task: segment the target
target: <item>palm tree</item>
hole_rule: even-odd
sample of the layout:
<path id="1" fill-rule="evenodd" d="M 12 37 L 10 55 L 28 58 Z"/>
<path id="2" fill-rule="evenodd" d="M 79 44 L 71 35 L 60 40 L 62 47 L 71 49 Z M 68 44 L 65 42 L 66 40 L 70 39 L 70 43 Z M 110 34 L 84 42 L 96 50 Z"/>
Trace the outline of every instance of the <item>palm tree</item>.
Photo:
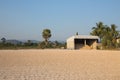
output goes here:
<path id="1" fill-rule="evenodd" d="M 51 30 L 49 29 L 44 29 L 42 33 L 42 35 L 45 40 L 46 46 L 48 42 L 48 41 L 51 36 Z"/>
<path id="2" fill-rule="evenodd" d="M 104 26 L 102 22 L 98 22 L 100 23 L 96 23 L 96 27 L 93 27 L 92 30 L 93 30 L 90 34 L 92 35 L 99 36 L 100 40 L 100 42 L 103 36 L 104 36 L 103 32 L 105 28 L 105 24 Z"/>
<path id="3" fill-rule="evenodd" d="M 103 38 L 104 40 L 104 42 L 102 42 L 107 44 L 105 45 L 109 48 L 115 48 L 117 43 L 115 42 L 118 40 L 116 40 L 119 35 L 119 31 L 116 30 L 117 26 L 116 28 L 116 25 L 112 24 L 111 27 L 107 26 L 105 27 L 103 35 L 104 34 Z"/>
<path id="4" fill-rule="evenodd" d="M 109 47 L 110 46 L 112 45 L 112 39 L 111 32 L 111 28 L 109 27 L 105 27 L 104 32 L 103 40 L 104 39 L 102 42 L 103 45 Z M 107 45 L 105 45 L 105 44 L 106 44 Z"/>
<path id="5" fill-rule="evenodd" d="M 101 43 L 102 41 L 102 46 L 104 46 L 106 48 L 115 48 L 117 45 L 116 40 L 119 36 L 120 35 L 119 31 L 116 30 L 116 28 L 117 28 L 115 24 L 112 24 L 111 27 L 110 27 L 106 25 L 102 25 L 104 24 L 101 22 L 97 23 L 96 22 L 96 27 L 93 27 L 92 29 L 93 31 L 89 34 L 99 36 Z"/>
<path id="6" fill-rule="evenodd" d="M 116 40 L 119 36 L 119 31 L 116 30 L 117 26 L 114 24 L 111 25 L 111 30 L 112 42 L 115 46 L 117 43 L 116 41 L 118 40 Z"/>
<path id="7" fill-rule="evenodd" d="M 119 35 L 119 31 L 116 30 L 117 26 L 114 24 L 112 24 L 111 27 L 111 33 L 114 38 L 117 38 Z"/>

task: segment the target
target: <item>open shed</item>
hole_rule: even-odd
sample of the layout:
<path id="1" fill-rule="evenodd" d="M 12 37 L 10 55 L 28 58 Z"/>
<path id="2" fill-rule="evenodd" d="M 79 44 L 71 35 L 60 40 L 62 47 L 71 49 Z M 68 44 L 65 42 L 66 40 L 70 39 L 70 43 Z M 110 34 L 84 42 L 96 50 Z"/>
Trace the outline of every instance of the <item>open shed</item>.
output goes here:
<path id="1" fill-rule="evenodd" d="M 98 36 L 82 35 L 75 35 L 77 36 L 73 36 L 67 39 L 67 49 L 97 49 L 97 45 L 99 38 Z"/>

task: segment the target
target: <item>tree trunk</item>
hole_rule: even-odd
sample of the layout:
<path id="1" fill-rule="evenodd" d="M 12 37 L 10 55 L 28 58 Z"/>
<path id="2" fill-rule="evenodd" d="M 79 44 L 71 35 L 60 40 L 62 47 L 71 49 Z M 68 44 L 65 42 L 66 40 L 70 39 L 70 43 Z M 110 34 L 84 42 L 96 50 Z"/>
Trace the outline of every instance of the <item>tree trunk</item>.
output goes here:
<path id="1" fill-rule="evenodd" d="M 47 47 L 48 42 L 47 38 L 46 40 L 45 38 L 45 44 Z"/>

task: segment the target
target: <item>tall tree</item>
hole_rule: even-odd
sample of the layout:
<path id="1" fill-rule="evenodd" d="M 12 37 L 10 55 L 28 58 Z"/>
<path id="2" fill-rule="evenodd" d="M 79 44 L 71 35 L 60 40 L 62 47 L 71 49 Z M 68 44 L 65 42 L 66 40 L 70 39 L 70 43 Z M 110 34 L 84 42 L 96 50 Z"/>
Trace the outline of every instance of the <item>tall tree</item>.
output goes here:
<path id="1" fill-rule="evenodd" d="M 116 40 L 119 36 L 119 34 L 120 36 L 119 31 L 116 30 L 117 26 L 114 24 L 113 23 L 110 27 L 106 25 L 102 25 L 104 24 L 100 22 L 99 23 L 95 25 L 97 26 L 92 28 L 92 32 L 89 34 L 99 36 L 100 40 L 101 40 L 102 46 L 104 46 L 106 48 L 115 48 L 117 44 Z"/>
<path id="2" fill-rule="evenodd" d="M 114 24 L 112 24 L 111 27 L 111 34 L 113 37 L 114 38 L 118 37 L 119 35 L 119 31 L 116 30 L 117 26 Z"/>
<path id="3" fill-rule="evenodd" d="M 96 23 L 96 27 L 93 27 L 92 30 L 93 30 L 90 34 L 92 35 L 99 36 L 100 40 L 100 42 L 103 36 L 104 36 L 103 32 L 105 27 L 105 24 L 104 26 L 102 22 L 98 22 L 100 23 Z"/>
<path id="4" fill-rule="evenodd" d="M 49 29 L 44 29 L 42 33 L 42 35 L 45 40 L 46 46 L 48 42 L 48 41 L 51 36 L 51 30 Z"/>
<path id="5" fill-rule="evenodd" d="M 31 45 L 32 41 L 30 40 L 28 40 L 27 43 L 29 46 Z"/>
<path id="6" fill-rule="evenodd" d="M 4 38 L 1 38 L 3 44 L 4 43 L 6 42 L 6 38 L 2 37 Z"/>
<path id="7" fill-rule="evenodd" d="M 111 35 L 110 31 L 111 33 L 111 28 L 109 27 L 105 27 L 104 32 L 103 31 L 104 36 L 102 38 L 102 45 L 108 47 L 112 46 L 112 39 Z"/>
<path id="8" fill-rule="evenodd" d="M 111 32 L 112 40 L 112 44 L 117 44 L 117 40 L 116 40 L 119 36 L 119 31 L 116 30 L 117 26 L 114 24 L 112 24 L 111 27 Z"/>

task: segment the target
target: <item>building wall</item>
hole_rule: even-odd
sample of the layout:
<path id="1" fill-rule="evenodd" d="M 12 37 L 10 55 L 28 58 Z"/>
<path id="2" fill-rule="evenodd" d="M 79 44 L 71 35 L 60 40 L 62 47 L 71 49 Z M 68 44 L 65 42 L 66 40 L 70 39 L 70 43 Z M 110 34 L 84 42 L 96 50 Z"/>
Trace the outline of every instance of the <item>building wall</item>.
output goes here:
<path id="1" fill-rule="evenodd" d="M 117 39 L 117 43 L 120 43 L 120 39 Z"/>
<path id="2" fill-rule="evenodd" d="M 84 44 L 82 45 L 78 43 L 79 44 L 75 44 L 74 40 L 70 40 L 68 41 L 67 42 L 67 49 L 79 49 L 77 48 L 82 49 L 88 49 L 88 45 L 85 46 Z M 90 43 L 91 41 L 91 45 L 89 45 L 89 49 L 97 49 L 97 40 L 91 40 Z"/>
<path id="3" fill-rule="evenodd" d="M 95 40 L 92 45 L 93 46 L 92 49 L 97 49 L 97 40 Z"/>
<path id="4" fill-rule="evenodd" d="M 67 41 L 67 49 L 74 49 L 75 48 L 74 41 L 75 40 L 70 40 L 72 41 Z"/>
<path id="5" fill-rule="evenodd" d="M 95 38 L 90 36 L 90 37 L 88 36 L 86 38 L 82 36 L 82 37 L 79 36 L 74 36 L 67 39 L 67 49 L 97 49 L 97 41 L 99 40 L 96 37 Z M 80 38 L 79 37 L 80 37 Z M 83 37 L 83 38 L 82 37 Z"/>
<path id="6" fill-rule="evenodd" d="M 74 39 L 75 50 L 76 49 L 80 49 L 84 47 L 84 39 Z"/>

